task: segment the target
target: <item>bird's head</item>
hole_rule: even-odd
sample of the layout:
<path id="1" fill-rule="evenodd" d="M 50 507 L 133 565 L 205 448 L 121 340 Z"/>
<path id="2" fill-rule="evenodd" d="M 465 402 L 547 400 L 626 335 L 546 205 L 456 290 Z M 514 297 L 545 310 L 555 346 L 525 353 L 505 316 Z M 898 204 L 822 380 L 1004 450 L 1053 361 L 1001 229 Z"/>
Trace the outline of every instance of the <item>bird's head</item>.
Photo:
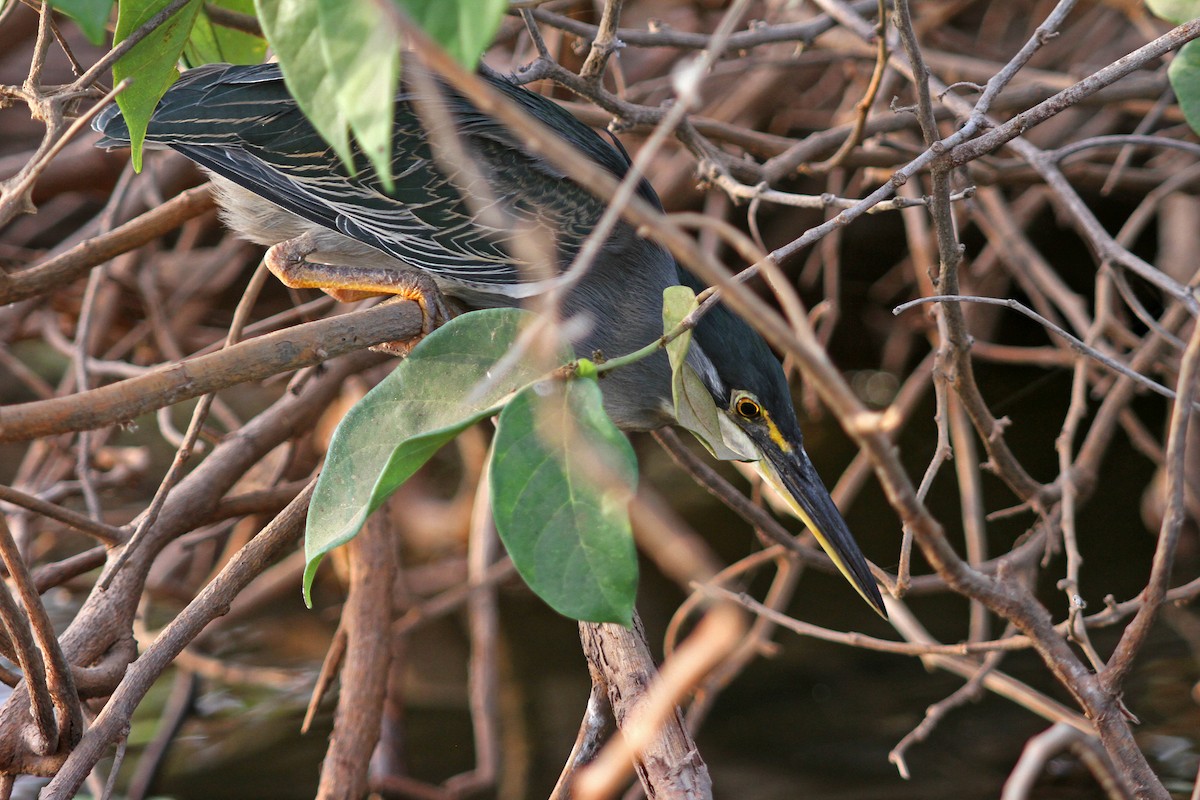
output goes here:
<path id="1" fill-rule="evenodd" d="M 779 361 L 758 333 L 733 313 L 719 304 L 701 319 L 694 332 L 689 364 L 693 365 L 717 406 L 723 441 L 727 448 L 756 463 L 761 474 L 800 517 L 842 574 L 877 612 L 886 617 L 881 596 L 861 551 L 805 451 L 786 379 Z"/>

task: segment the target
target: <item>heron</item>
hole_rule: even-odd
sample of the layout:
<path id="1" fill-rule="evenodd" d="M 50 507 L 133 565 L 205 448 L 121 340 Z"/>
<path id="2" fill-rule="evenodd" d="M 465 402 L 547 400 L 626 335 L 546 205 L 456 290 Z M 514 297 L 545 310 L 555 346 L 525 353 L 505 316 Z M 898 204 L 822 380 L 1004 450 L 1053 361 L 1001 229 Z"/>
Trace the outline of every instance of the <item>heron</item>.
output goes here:
<path id="1" fill-rule="evenodd" d="M 443 295 L 470 309 L 519 305 L 556 287 L 605 210 L 605 202 L 536 153 L 504 126 L 443 84 L 435 97 L 424 96 L 416 81 L 404 79 L 396 95 L 390 182 L 383 180 L 355 144 L 351 168 L 317 132 L 288 90 L 278 64 L 243 66 L 212 64 L 188 70 L 165 93 L 148 123 L 146 145 L 173 149 L 210 173 L 224 223 L 242 237 L 267 247 L 266 264 L 286 285 L 321 289 L 342 301 L 389 294 L 420 303 L 426 331 L 449 314 Z M 696 323 L 687 359 L 717 408 L 722 443 L 752 462 L 798 515 L 842 574 L 874 610 L 885 615 L 882 597 L 862 552 L 808 456 L 782 365 L 763 338 L 739 316 L 718 303 Z M 662 292 L 673 284 L 704 288 L 664 247 L 620 221 L 605 239 L 592 266 L 561 291 L 560 314 L 585 321 L 574 343 L 577 352 L 615 356 L 631 352 L 662 336 Z M 676 424 L 668 358 L 659 352 L 606 374 L 601 383 L 605 410 L 623 431 L 648 431 Z M 615 138 L 609 141 L 550 100 L 487 70 L 482 79 L 618 179 L 626 176 L 631 160 Z M 438 103 L 470 164 L 448 157 L 422 113 L 421 103 Z M 129 147 L 129 129 L 116 106 L 109 106 L 93 122 L 104 148 Z M 637 194 L 661 209 L 653 188 L 642 179 Z M 549 243 L 535 259 L 518 237 Z"/>

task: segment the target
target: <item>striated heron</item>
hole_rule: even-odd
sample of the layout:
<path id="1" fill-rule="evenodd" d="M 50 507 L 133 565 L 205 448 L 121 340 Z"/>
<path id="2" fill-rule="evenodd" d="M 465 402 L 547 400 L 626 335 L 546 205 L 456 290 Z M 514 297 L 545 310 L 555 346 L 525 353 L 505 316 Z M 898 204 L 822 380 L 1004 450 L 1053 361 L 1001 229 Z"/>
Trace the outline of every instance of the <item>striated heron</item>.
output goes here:
<path id="1" fill-rule="evenodd" d="M 226 224 L 246 238 L 269 247 L 266 263 L 287 286 L 320 288 L 342 301 L 390 293 L 419 301 L 428 327 L 445 314 L 438 290 L 472 308 L 513 305 L 546 291 L 572 261 L 604 210 L 604 202 L 523 145 L 510 131 L 444 86 L 437 100 L 474 165 L 470 170 L 436 149 L 438 137 L 427 134 L 412 85 L 399 90 L 395 112 L 392 165 L 395 186 L 389 191 L 357 149 L 353 176 L 307 120 L 286 88 L 277 64 L 252 66 L 209 65 L 187 71 L 162 98 L 149 124 L 146 145 L 172 148 L 210 172 Z M 765 341 L 739 317 L 719 304 L 698 322 L 687 358 L 719 410 L 722 437 L 734 451 L 747 455 L 800 516 L 845 577 L 877 612 L 884 614 L 880 593 L 857 544 L 806 454 L 784 373 Z M 589 323 L 575 344 L 577 352 L 619 356 L 659 338 L 663 290 L 678 283 L 703 288 L 666 250 L 621 222 L 606 240 L 593 266 L 563 295 L 561 312 L 567 319 L 581 317 Z M 601 384 L 606 411 L 625 430 L 650 430 L 674 423 L 670 368 L 663 352 L 606 374 Z M 495 76 L 484 76 L 494 87 L 619 179 L 628 169 L 628 156 L 552 102 Z M 93 123 L 106 147 L 129 146 L 129 132 L 115 105 L 102 112 Z M 553 264 L 531 263 L 518 239 L 531 233 L 553 257 Z M 657 206 L 654 190 L 643 180 L 638 194 Z"/>

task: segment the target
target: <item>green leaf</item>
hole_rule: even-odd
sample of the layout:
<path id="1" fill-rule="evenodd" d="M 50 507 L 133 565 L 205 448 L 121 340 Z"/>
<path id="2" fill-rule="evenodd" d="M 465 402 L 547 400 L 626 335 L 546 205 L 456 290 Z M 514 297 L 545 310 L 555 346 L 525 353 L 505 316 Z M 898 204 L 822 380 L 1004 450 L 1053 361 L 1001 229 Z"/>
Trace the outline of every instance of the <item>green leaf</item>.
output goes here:
<path id="1" fill-rule="evenodd" d="M 142 147 L 149 119 L 162 96 L 179 75 L 176 66 L 203 0 L 193 0 L 135 45 L 113 65 L 114 84 L 130 77 L 131 85 L 116 98 L 130 132 L 131 156 L 135 170 L 141 170 Z M 168 5 L 167 0 L 123 0 L 119 5 L 114 44 L 120 43 Z"/>
<path id="2" fill-rule="evenodd" d="M 401 40 L 392 17 L 386 13 L 379 0 L 254 0 L 266 36 L 277 54 L 285 82 L 308 119 L 339 156 L 351 175 L 358 171 L 351 150 L 351 134 L 387 190 L 392 190 L 392 137 L 394 122 L 394 102 L 399 76 Z M 466 66 L 473 68 L 497 31 L 507 8 L 507 0 L 395 0 L 416 23 Z"/>
<path id="3" fill-rule="evenodd" d="M 1158 17 L 1174 24 L 1179 25 L 1200 16 L 1200 0 L 1146 0 L 1146 4 L 1150 11 Z"/>
<path id="4" fill-rule="evenodd" d="M 266 54 L 266 41 L 262 37 L 214 23 L 207 13 L 207 6 L 216 6 L 253 17 L 255 13 L 254 0 L 210 0 L 198 15 L 184 54 L 190 67 L 211 63 L 257 64 L 262 62 Z"/>
<path id="5" fill-rule="evenodd" d="M 307 564 L 303 584 L 306 603 L 317 566 L 325 553 L 355 537 L 369 514 L 376 509 L 439 448 L 472 423 L 495 413 L 502 400 L 544 374 L 552 365 L 568 362 L 574 357 L 568 348 L 562 345 L 544 359 L 524 358 L 498 365 L 511 348 L 522 325 L 534 317 L 527 312 L 508 308 L 477 311 L 456 318 L 424 339 L 395 370 L 348 412 L 335 431 L 308 513 L 305 546 Z"/>
<path id="6" fill-rule="evenodd" d="M 1184 45 L 1178 52 L 1168 68 L 1169 81 L 1178 99 L 1179 104 L 1189 125 L 1194 132 L 1200 133 L 1200 42 L 1192 41 Z"/>
<path id="7" fill-rule="evenodd" d="M 255 6 L 265 34 L 278 59 L 286 86 L 306 116 L 351 171 L 353 166 L 349 135 L 349 124 L 335 99 L 339 89 L 335 77 L 324 60 L 323 38 L 328 32 L 321 28 L 318 6 L 315 0 L 255 0 Z M 361 7 L 359 0 L 348 0 L 346 6 Z"/>
<path id="8" fill-rule="evenodd" d="M 386 188 L 392 188 L 391 153 L 394 102 L 400 62 L 400 39 L 396 33 L 394 24 L 375 0 L 254 0 L 265 34 L 277 55 L 287 87 L 316 129 L 333 148 L 352 175 L 357 171 L 349 142 L 352 132 Z"/>
<path id="9" fill-rule="evenodd" d="M 677 424 L 690 432 L 719 460 L 746 460 L 754 457 L 731 448 L 725 441 L 720 424 L 719 410 L 699 376 L 686 360 L 693 333 L 689 329 L 675 338 L 665 346 L 672 370 L 672 391 Z M 690 287 L 680 285 L 668 287 L 664 292 L 663 317 L 665 334 L 673 331 L 687 315 L 697 308 L 698 304 L 694 293 Z"/>
<path id="10" fill-rule="evenodd" d="M 390 192 L 393 187 L 391 171 L 395 97 L 399 78 L 400 60 L 400 39 L 376 2 L 347 2 L 343 0 L 318 0 L 318 16 L 323 34 L 320 38 L 322 52 L 332 80 L 337 88 L 333 100 L 386 189 Z"/>
<path id="11" fill-rule="evenodd" d="M 101 47 L 105 42 L 107 26 L 115 0 L 50 0 L 51 7 L 61 12 L 74 20 L 91 43 Z"/>
<path id="12" fill-rule="evenodd" d="M 395 0 L 400 7 L 432 38 L 466 68 L 473 70 L 496 34 L 508 8 L 508 0 Z"/>
<path id="13" fill-rule="evenodd" d="M 631 624 L 637 581 L 637 559 L 626 508 L 636 486 L 637 462 L 628 442 L 603 411 L 600 389 L 594 380 L 544 380 L 519 392 L 501 411 L 489 469 L 496 528 L 517 569 L 532 590 L 558 612 L 577 620 Z"/>

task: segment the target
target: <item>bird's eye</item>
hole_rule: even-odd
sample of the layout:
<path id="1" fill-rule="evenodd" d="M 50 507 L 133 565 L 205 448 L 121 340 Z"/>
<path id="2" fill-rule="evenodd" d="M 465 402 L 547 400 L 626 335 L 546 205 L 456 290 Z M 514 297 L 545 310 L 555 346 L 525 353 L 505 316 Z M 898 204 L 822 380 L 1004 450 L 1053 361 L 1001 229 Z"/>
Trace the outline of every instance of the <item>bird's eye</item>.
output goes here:
<path id="1" fill-rule="evenodd" d="M 734 404 L 736 412 L 745 419 L 756 419 L 761 415 L 762 411 L 761 406 L 752 397 L 744 396 L 737 399 Z"/>

